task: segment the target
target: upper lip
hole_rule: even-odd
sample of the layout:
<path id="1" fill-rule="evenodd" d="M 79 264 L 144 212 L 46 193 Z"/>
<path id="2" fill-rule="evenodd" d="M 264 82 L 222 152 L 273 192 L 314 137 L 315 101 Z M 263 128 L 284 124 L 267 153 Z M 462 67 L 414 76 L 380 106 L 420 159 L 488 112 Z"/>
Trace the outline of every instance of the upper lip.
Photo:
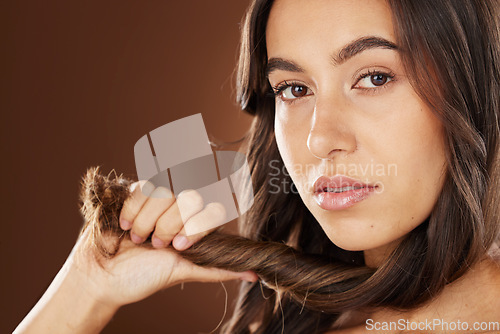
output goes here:
<path id="1" fill-rule="evenodd" d="M 327 188 L 333 189 L 337 189 L 347 187 L 351 187 L 372 188 L 375 186 L 367 184 L 355 179 L 345 176 L 341 175 L 337 175 L 333 177 L 322 176 L 318 177 L 314 183 L 313 188 L 314 192 L 317 193 L 321 192 L 325 192 Z"/>

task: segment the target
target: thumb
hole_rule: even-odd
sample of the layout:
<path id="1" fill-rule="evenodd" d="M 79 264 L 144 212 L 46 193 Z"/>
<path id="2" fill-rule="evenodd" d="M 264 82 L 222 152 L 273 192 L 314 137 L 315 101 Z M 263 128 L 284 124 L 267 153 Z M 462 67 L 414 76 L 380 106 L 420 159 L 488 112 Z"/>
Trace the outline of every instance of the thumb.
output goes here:
<path id="1" fill-rule="evenodd" d="M 189 262 L 188 268 L 186 268 L 186 272 L 183 280 L 181 281 L 188 282 L 192 281 L 201 282 L 216 282 L 232 280 L 240 280 L 250 282 L 256 282 L 259 278 L 253 271 L 235 272 L 227 270 L 216 268 L 202 267 L 185 260 Z"/>

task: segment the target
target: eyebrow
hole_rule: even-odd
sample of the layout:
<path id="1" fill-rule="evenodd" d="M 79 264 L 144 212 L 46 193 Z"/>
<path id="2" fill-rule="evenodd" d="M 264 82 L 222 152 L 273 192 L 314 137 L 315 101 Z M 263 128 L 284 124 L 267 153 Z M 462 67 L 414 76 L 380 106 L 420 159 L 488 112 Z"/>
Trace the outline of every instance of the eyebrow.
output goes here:
<path id="1" fill-rule="evenodd" d="M 337 54 L 332 56 L 332 60 L 334 65 L 338 66 L 357 55 L 367 50 L 379 48 L 386 49 L 397 50 L 398 48 L 394 43 L 384 38 L 373 36 L 366 36 L 353 41 L 344 46 Z M 269 76 L 273 71 L 280 70 L 291 72 L 296 72 L 301 73 L 305 70 L 295 63 L 291 61 L 280 58 L 270 58 L 266 68 L 266 76 Z"/>

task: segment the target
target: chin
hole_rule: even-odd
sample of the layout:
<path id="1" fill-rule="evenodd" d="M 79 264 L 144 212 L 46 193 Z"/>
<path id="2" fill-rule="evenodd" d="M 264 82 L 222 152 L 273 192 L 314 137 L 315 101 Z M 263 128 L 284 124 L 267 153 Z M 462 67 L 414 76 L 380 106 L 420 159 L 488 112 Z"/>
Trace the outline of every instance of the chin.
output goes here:
<path id="1" fill-rule="evenodd" d="M 336 226 L 331 226 L 334 224 L 329 224 L 325 225 L 320 223 L 321 227 L 325 232 L 330 241 L 338 247 L 348 251 L 364 251 L 379 248 L 390 244 L 399 238 L 396 236 L 393 237 L 386 235 L 381 238 L 379 237 L 383 236 L 379 234 L 377 239 L 377 233 L 371 226 L 372 224 L 367 222 L 365 226 L 359 226 L 359 221 L 356 225 L 352 222 L 346 222 L 345 226 L 340 226 L 337 221 Z"/>
<path id="2" fill-rule="evenodd" d="M 370 244 L 370 245 L 365 242 L 361 240 L 344 240 L 346 239 L 340 240 L 337 235 L 334 239 L 330 237 L 328 238 L 338 247 L 344 250 L 349 251 L 364 251 L 372 248 L 376 248 L 378 246 L 376 245 Z"/>

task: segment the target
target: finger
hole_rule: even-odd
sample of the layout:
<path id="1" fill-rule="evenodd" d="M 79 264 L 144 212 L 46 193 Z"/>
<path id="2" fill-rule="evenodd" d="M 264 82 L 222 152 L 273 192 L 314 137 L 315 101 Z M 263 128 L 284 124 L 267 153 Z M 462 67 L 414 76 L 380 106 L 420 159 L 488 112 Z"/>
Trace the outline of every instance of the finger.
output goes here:
<path id="1" fill-rule="evenodd" d="M 193 216 L 202 210 L 204 206 L 204 202 L 202 196 L 195 190 L 189 189 L 181 192 L 177 197 L 177 202 L 182 220 L 186 222 Z"/>
<path id="2" fill-rule="evenodd" d="M 253 271 L 237 272 L 217 268 L 203 267 L 195 265 L 187 260 L 183 259 L 174 273 L 175 276 L 179 275 L 179 279 L 173 278 L 173 282 L 188 282 L 192 281 L 201 282 L 215 282 L 231 280 L 242 280 L 250 282 L 256 282 L 259 278 Z"/>
<path id="3" fill-rule="evenodd" d="M 215 282 L 231 280 L 241 280 L 251 282 L 255 282 L 259 279 L 257 275 L 251 271 L 239 272 L 234 272 L 226 270 L 215 268 L 211 268 L 199 267 L 200 269 L 197 268 L 195 276 L 195 278 L 191 279 L 192 281 L 203 282 Z"/>
<path id="4" fill-rule="evenodd" d="M 119 219 L 120 227 L 124 230 L 128 230 L 132 228 L 133 221 L 155 187 L 151 182 L 142 180 L 142 181 L 135 182 L 130 186 L 131 195 L 125 201 L 121 210 Z"/>
<path id="5" fill-rule="evenodd" d="M 223 204 L 216 202 L 208 204 L 203 210 L 193 216 L 185 223 L 183 229 L 174 237 L 172 244 L 177 250 L 181 251 L 188 248 L 218 227 L 226 222 L 226 217 L 227 217 L 225 208 Z"/>
<path id="6" fill-rule="evenodd" d="M 164 212 L 170 208 L 175 201 L 174 195 L 167 187 L 157 187 L 150 195 L 146 202 L 143 205 L 134 220 L 133 223 L 130 235 L 131 239 L 134 243 L 141 243 L 147 238 L 154 229 L 157 221 Z"/>
<path id="7" fill-rule="evenodd" d="M 174 205 L 173 205 L 160 216 L 156 224 L 156 227 L 152 239 L 152 243 L 154 247 L 159 248 L 167 246 L 182 229 L 186 220 L 191 218 L 194 215 L 203 210 L 204 203 L 203 199 L 199 193 L 193 190 L 182 191 L 178 196 L 177 200 Z"/>
<path id="8" fill-rule="evenodd" d="M 172 206 L 165 211 L 159 218 L 156 225 L 152 238 L 152 243 L 153 247 L 158 248 L 162 248 L 168 246 L 177 233 L 182 229 L 184 224 L 181 217 L 177 202 L 175 202 Z"/>

